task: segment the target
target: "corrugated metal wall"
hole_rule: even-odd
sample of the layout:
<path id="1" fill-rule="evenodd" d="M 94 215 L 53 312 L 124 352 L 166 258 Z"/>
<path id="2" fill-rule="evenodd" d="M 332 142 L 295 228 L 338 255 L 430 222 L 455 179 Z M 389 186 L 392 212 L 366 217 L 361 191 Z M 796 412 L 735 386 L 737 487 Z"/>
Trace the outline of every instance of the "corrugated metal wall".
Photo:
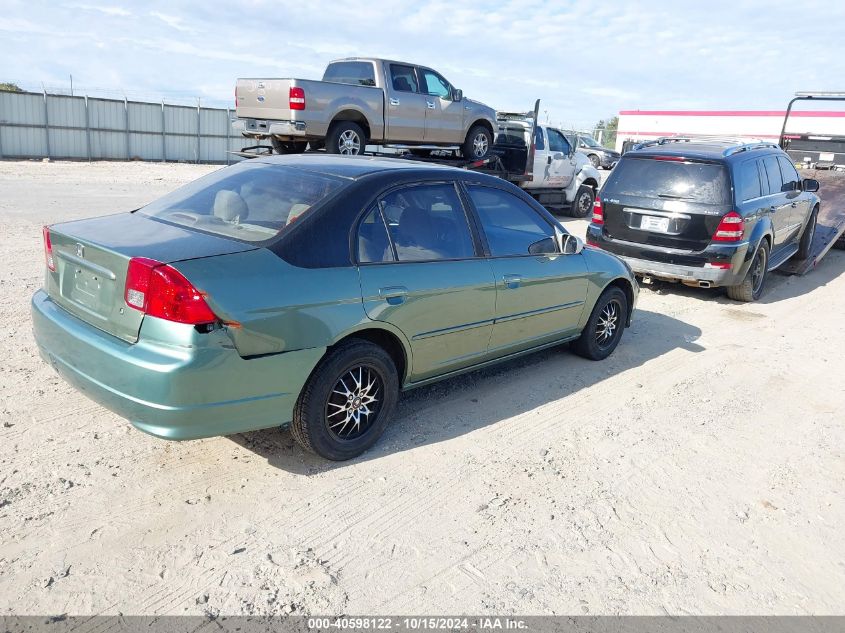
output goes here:
<path id="1" fill-rule="evenodd" d="M 141 159 L 211 163 L 228 163 L 239 160 L 227 152 L 240 150 L 246 139 L 231 132 L 230 110 L 50 94 L 0 92 L 0 158 L 37 158 L 111 160 Z"/>

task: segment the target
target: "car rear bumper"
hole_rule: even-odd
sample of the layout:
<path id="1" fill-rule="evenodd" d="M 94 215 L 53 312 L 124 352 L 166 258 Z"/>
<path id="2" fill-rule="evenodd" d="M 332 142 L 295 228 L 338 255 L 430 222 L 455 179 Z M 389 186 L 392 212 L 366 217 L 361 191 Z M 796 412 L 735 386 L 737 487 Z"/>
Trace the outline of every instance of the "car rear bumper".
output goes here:
<path id="1" fill-rule="evenodd" d="M 744 278 L 750 263 L 749 243 L 745 241 L 733 244 L 711 244 L 702 251 L 686 251 L 654 247 L 611 239 L 604 234 L 600 226 L 590 224 L 587 231 L 587 243 L 612 253 L 624 260 L 637 275 L 649 276 L 694 285 L 715 287 L 739 284 Z"/>
<path id="2" fill-rule="evenodd" d="M 289 352 L 251 359 L 240 358 L 223 329 L 201 334 L 192 327 L 145 316 L 138 343 L 130 344 L 95 328 L 57 306 L 42 289 L 33 297 L 31 303 L 34 335 L 42 356 L 66 381 L 106 408 L 129 420 L 136 428 L 161 438 L 183 440 L 223 435 L 271 427 L 290 422 L 296 400 L 305 381 L 325 350 L 321 348 Z"/>

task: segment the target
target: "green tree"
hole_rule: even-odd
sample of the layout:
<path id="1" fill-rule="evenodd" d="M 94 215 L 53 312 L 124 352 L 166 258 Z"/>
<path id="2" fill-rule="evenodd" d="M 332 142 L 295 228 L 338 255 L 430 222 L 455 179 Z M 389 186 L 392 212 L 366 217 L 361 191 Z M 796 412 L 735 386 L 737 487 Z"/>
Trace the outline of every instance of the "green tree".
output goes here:
<path id="1" fill-rule="evenodd" d="M 618 116 L 615 116 L 609 119 L 603 119 L 598 122 L 595 127 L 604 131 L 602 135 L 602 142 L 605 147 L 611 148 L 615 147 L 618 124 Z"/>
<path id="2" fill-rule="evenodd" d="M 8 82 L 0 82 L 0 91 L 15 92 L 22 92 L 20 87 L 14 83 Z"/>

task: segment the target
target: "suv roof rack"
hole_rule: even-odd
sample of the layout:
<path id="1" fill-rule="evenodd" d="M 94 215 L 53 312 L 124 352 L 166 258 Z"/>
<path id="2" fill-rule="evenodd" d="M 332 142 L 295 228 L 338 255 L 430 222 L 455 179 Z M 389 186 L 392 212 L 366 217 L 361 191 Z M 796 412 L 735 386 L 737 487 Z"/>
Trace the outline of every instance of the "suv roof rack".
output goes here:
<path id="1" fill-rule="evenodd" d="M 727 157 L 740 152 L 766 148 L 772 148 L 779 149 L 779 147 L 776 143 L 770 142 L 759 141 L 757 142 L 747 143 L 737 146 L 729 148 L 723 151 L 722 156 Z"/>

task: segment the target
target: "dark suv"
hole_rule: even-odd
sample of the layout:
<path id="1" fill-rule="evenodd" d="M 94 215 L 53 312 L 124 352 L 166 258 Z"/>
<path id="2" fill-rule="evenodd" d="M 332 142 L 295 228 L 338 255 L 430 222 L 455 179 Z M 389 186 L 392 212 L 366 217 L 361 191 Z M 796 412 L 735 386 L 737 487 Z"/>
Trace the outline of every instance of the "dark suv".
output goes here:
<path id="1" fill-rule="evenodd" d="M 697 139 L 670 137 L 648 142 L 625 154 L 608 178 L 595 202 L 593 218 L 587 233 L 587 243 L 612 252 L 626 261 L 637 274 L 703 287 L 725 286 L 732 300 L 755 301 L 761 296 L 767 272 L 776 268 L 791 257 L 806 258 L 811 250 L 819 204 L 817 180 L 800 178 L 788 155 L 775 144 L 760 142 L 742 145 L 735 140 Z"/>

